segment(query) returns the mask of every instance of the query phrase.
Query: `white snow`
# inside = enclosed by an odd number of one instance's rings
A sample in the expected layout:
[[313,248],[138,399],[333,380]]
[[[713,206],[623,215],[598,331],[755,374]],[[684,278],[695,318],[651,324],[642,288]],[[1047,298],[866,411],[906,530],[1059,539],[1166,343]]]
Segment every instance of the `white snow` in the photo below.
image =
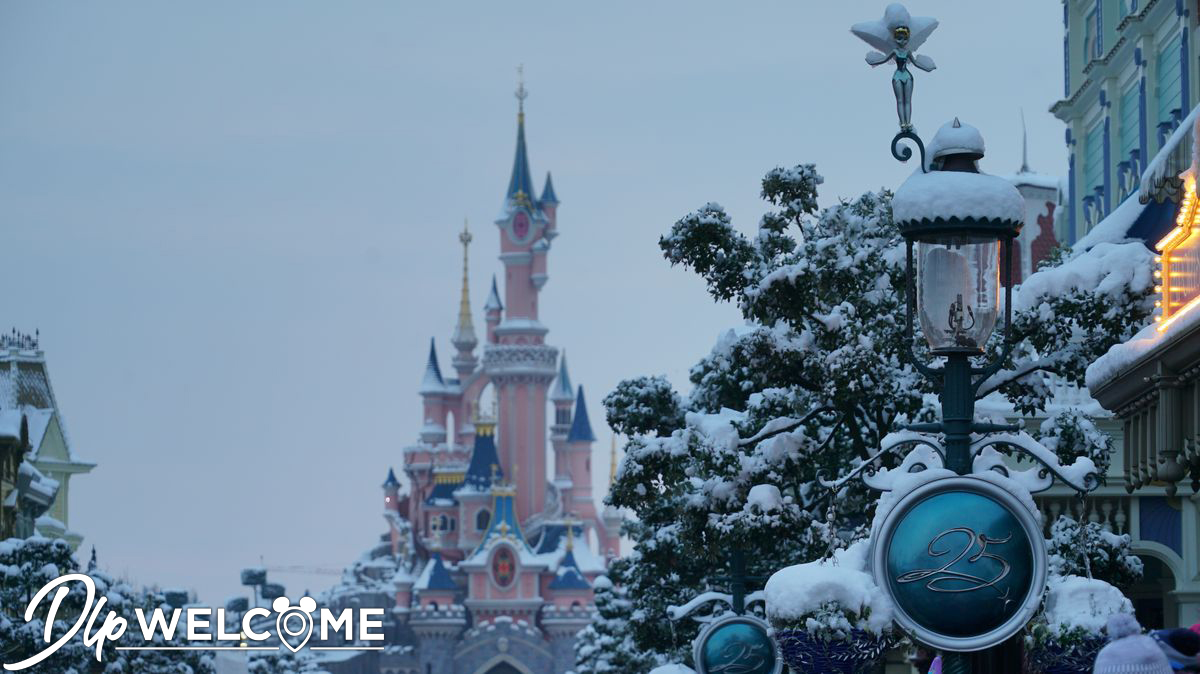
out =
[[1150,323],[1125,342],[1114,345],[1106,353],[1091,364],[1086,370],[1086,382],[1089,389],[1093,392],[1113,378],[1151,356],[1151,354],[1181,339],[1194,326],[1200,321],[1200,310],[1190,310],[1173,321],[1165,332],[1158,332],[1156,323]]
[[880,635],[891,626],[894,607],[866,570],[866,559],[870,541],[862,540],[843,550],[836,551],[832,559],[818,561],[786,567],[772,575],[765,587],[767,613],[773,622],[798,621],[819,610],[825,603],[836,603],[844,610],[853,612],[862,618],[855,627]]
[[1072,246],[1075,251],[1083,251],[1091,248],[1100,242],[1119,243],[1128,240],[1128,231],[1146,207],[1134,194],[1124,200],[1118,207],[1111,212]]
[[894,220],[899,223],[919,221],[923,219],[978,218],[999,219],[1023,223],[1025,218],[1025,203],[1015,186],[1003,178],[986,174],[955,171],[933,171],[926,173],[916,170],[896,191],[892,203]]
[[1040,188],[1057,190],[1063,192],[1061,177],[1037,173],[1029,171],[1022,171],[1015,174],[1004,175],[1003,178],[1011,182],[1015,185],[1027,185]]
[[1125,243],[1101,242],[1059,266],[1040,270],[1028,278],[1017,291],[1013,310],[1020,311],[1037,308],[1043,311],[1051,310],[1045,300],[1059,297],[1078,289],[1118,298],[1128,291],[1139,292],[1153,287],[1154,256],[1140,241]]
[[669,663],[671,664],[662,665],[651,670],[649,674],[695,674],[695,670],[682,664],[676,663]]
[[1196,106],[1179,125],[1161,148],[1147,165],[1142,175],[1139,191],[1139,195],[1149,196],[1153,188],[1154,182],[1164,178],[1168,169],[1168,160],[1174,151],[1187,135],[1193,131],[1200,118],[1200,106]]
[[927,150],[928,158],[935,159],[950,154],[970,153],[983,155],[985,151],[984,141],[978,129],[971,125],[962,123],[957,119],[942,125],[930,141]]
[[1070,575],[1051,577],[1048,583],[1044,618],[1052,630],[1064,632],[1072,628],[1081,628],[1092,634],[1100,634],[1110,616],[1121,613],[1133,614],[1134,610],[1130,601],[1116,588],[1101,580]]
[[759,484],[750,489],[745,507],[749,511],[752,507],[757,506],[762,513],[771,512],[780,509],[783,505],[783,498],[777,486],[766,484]]

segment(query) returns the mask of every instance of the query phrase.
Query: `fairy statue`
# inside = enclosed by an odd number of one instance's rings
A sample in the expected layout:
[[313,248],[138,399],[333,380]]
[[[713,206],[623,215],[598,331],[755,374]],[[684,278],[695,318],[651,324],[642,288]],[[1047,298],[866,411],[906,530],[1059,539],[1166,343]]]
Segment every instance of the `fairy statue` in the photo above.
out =
[[894,60],[897,67],[892,79],[892,84],[897,103],[897,111],[901,132],[912,132],[911,106],[913,78],[908,69],[909,64],[928,72],[936,68],[932,58],[915,53],[938,25],[937,19],[929,17],[911,17],[903,5],[894,2],[886,8],[882,19],[858,23],[851,27],[851,32],[877,50],[866,54],[866,62],[873,67]]

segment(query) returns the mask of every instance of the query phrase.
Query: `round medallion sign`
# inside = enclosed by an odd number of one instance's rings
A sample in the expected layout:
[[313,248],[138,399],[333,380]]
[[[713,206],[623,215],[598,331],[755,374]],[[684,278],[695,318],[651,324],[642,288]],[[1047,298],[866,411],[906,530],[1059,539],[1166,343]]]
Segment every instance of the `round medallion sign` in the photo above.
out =
[[871,558],[877,584],[889,595],[896,608],[896,622],[927,645],[954,651],[976,651],[1000,643],[1022,628],[1039,606],[1046,573],[1046,554],[1039,521],[1019,499],[992,482],[972,477],[951,477],[924,484],[900,499],[881,524]]
[[767,624],[754,616],[730,614],[707,625],[696,640],[693,653],[697,674],[780,674],[783,664],[774,640],[768,635]]

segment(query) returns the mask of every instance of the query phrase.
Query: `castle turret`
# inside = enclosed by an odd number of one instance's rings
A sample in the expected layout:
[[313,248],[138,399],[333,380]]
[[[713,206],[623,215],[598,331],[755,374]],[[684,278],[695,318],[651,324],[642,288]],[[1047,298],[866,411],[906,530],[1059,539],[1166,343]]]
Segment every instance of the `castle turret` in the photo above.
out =
[[556,224],[556,212],[559,202],[554,190],[550,172],[547,172],[546,178],[539,202],[541,209],[546,216],[549,222],[546,234],[546,238],[551,240],[557,235]]
[[[476,368],[478,361],[473,352],[478,342],[475,332],[471,315],[469,296],[468,248],[472,238],[465,220],[463,230],[459,235],[459,239],[463,247],[463,257],[462,284],[458,318],[456,326],[451,340],[457,351],[452,362],[460,381],[464,381]],[[451,429],[452,434],[458,429]]]
[[516,149],[512,172],[499,218],[495,222],[501,232],[501,260],[505,268],[504,319],[488,332],[494,339],[484,351],[484,370],[495,387],[499,403],[497,444],[501,467],[515,485],[517,509],[525,518],[542,514],[546,504],[547,463],[546,430],[546,390],[556,374],[557,350],[544,344],[547,328],[538,320],[538,294],[544,283],[549,242],[544,236],[551,222],[534,194],[526,147],[523,102],[527,94],[522,82],[516,93],[519,102]]
[[549,397],[554,406],[554,423],[550,426],[551,438],[555,459],[555,481],[561,490],[570,487],[569,468],[569,461],[567,453],[567,437],[572,423],[572,407],[575,397],[567,367],[565,350],[560,359],[558,374],[552,386]]
[[587,411],[583,387],[578,386],[572,422],[566,441],[567,449],[566,454],[567,473],[572,485],[564,496],[564,509],[569,514],[573,514],[591,522],[596,522],[596,511],[592,496],[592,480],[590,466],[592,446],[596,439],[591,426]]
[[421,433],[421,441],[434,444],[446,441],[446,420],[448,411],[446,401],[448,391],[438,363],[435,340],[431,337],[430,344],[430,349],[422,382],[419,392],[422,397],[424,405],[424,423]]
[[384,509],[390,511],[399,512],[400,501],[399,492],[400,484],[395,475],[393,469],[389,468],[388,474],[386,479],[382,486],[384,493]]
[[501,321],[503,308],[504,308],[499,296],[495,275],[493,275],[490,293],[484,307],[487,325],[487,340],[488,344],[496,342],[495,329]]

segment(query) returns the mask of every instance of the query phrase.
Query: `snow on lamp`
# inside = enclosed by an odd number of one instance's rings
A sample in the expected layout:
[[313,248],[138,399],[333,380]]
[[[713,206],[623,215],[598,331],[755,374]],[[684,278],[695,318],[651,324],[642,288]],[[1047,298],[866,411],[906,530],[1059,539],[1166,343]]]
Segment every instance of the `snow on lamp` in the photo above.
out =
[[[908,245],[909,319],[910,331],[914,312],[913,282],[915,277],[915,311],[924,337],[934,355],[981,354],[996,324],[1001,306],[1000,289],[1010,287],[1012,244],[1023,223],[1024,203],[1017,189],[1005,179],[980,173],[977,161],[984,156],[984,142],[978,130],[955,119],[941,127],[928,146],[930,159],[896,191],[893,201],[893,216]],[[1008,290],[1002,306],[1009,307],[1011,296]],[[1006,283],[999,282],[1002,267]]]

